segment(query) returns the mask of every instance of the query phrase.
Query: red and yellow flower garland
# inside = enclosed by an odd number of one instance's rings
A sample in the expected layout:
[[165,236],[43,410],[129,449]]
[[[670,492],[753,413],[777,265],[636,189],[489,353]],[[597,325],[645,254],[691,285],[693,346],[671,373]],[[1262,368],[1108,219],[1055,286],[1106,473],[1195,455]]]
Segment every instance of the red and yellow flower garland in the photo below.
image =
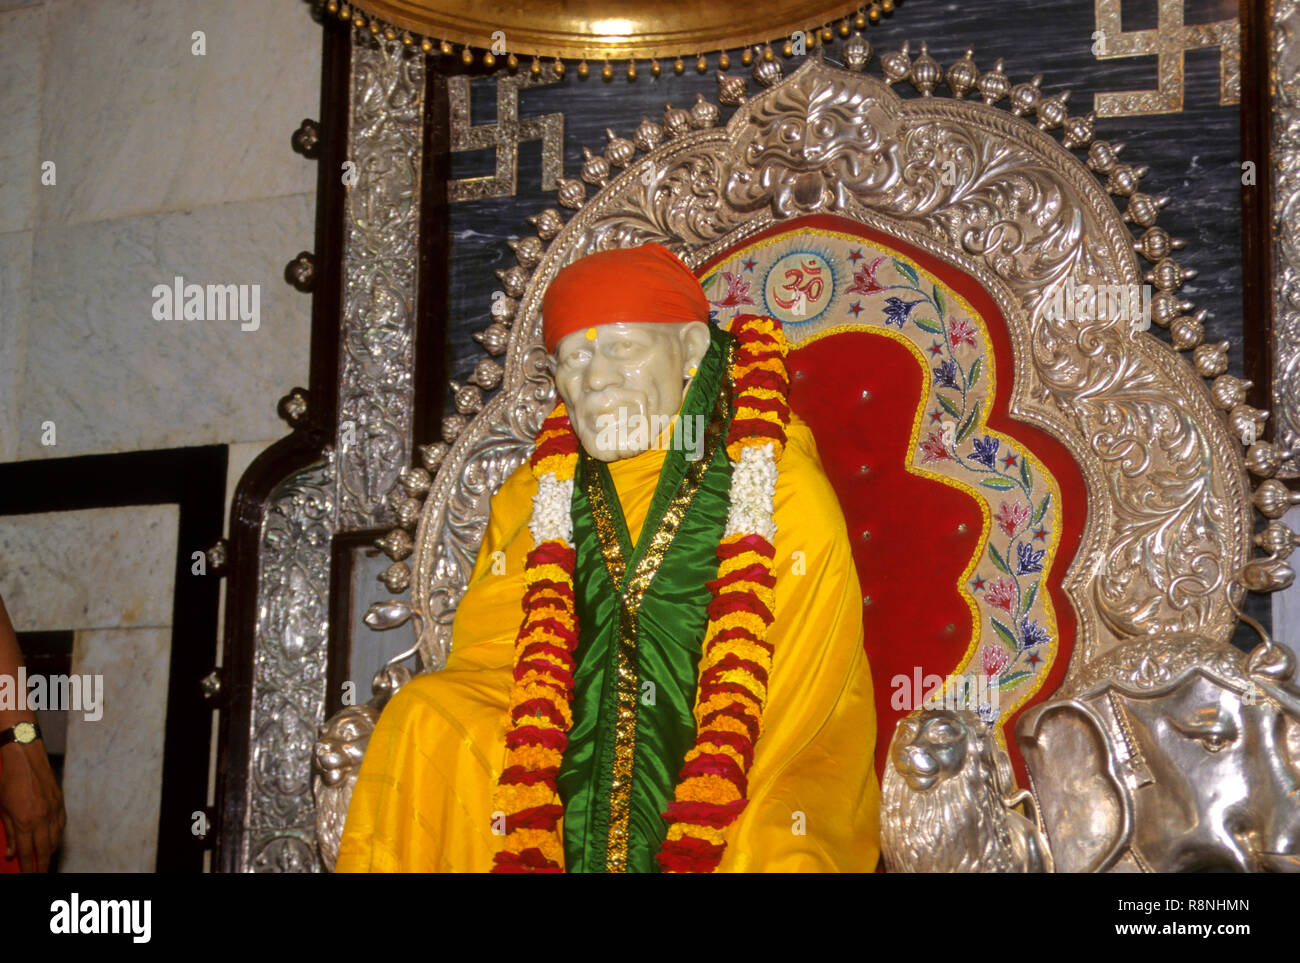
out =
[[775,468],[784,449],[789,418],[786,346],[779,323],[768,317],[745,315],[735,317],[730,328],[739,346],[733,377],[736,410],[727,437],[727,453],[733,463],[732,508],[726,533],[718,546],[719,577],[708,584],[712,595],[699,673],[695,712],[698,737],[685,759],[673,800],[665,815],[670,824],[666,840],[657,858],[664,870],[672,872],[713,872],[725,851],[725,831],[746,805],[747,776],[761,729],[774,650],[765,636],[773,620],[775,577],[771,518],[771,489],[766,493],[766,531],[744,530],[755,526],[737,523],[737,506],[737,489],[747,484],[750,463],[766,469],[774,490]]
[[[574,594],[575,549],[560,536],[538,542],[526,557],[523,619],[516,641],[512,689],[509,701],[505,764],[494,793],[494,831],[505,835],[505,847],[494,856],[494,872],[563,871],[563,852],[558,826],[563,810],[555,785],[572,721],[574,656],[578,639]],[[530,463],[539,483],[539,499],[544,481],[572,484],[579,446],[563,404],[559,403],[543,423]]]
[[[779,322],[766,316],[742,315],[734,318],[730,329],[737,342],[737,357],[731,373],[736,408],[727,438],[727,453],[733,463],[730,512],[725,534],[718,547],[719,576],[709,584],[711,595],[694,712],[698,734],[681,770],[673,801],[664,815],[669,822],[668,836],[656,859],[669,872],[712,872],[725,852],[724,832],[746,805],[747,778],[761,726],[773,653],[766,636],[773,619],[775,585],[772,510],[777,465],[784,449],[789,418],[786,346]],[[504,846],[494,857],[494,871],[563,871],[563,850],[558,826],[563,810],[555,784],[570,730],[577,628],[574,606],[574,547],[552,525],[533,526],[544,534],[526,558],[523,622],[517,637],[506,741],[506,761],[494,795],[494,827],[505,834]],[[579,446],[561,402],[543,424],[531,465],[540,487],[533,518],[556,511],[571,488]]]

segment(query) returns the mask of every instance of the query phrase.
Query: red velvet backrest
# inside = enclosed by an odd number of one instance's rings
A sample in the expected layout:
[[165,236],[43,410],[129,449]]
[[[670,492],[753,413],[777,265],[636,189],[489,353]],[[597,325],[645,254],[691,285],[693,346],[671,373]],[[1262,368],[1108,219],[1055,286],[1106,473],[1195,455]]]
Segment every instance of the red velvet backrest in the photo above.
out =
[[955,676],[995,687],[996,715],[1004,734],[1020,712],[1057,688],[1075,636],[1075,615],[1059,584],[1078,546],[1087,509],[1082,477],[1065,447],[1043,431],[1008,417],[1013,362],[1006,323],[989,294],[969,275],[918,249],[845,218],[818,215],[782,223],[713,258],[698,270],[719,324],[738,313],[766,313],[782,319],[790,342],[791,406],[812,428],[826,472],[845,514],[862,591],[864,638],[876,693],[878,770],[883,768],[894,726],[939,679]]

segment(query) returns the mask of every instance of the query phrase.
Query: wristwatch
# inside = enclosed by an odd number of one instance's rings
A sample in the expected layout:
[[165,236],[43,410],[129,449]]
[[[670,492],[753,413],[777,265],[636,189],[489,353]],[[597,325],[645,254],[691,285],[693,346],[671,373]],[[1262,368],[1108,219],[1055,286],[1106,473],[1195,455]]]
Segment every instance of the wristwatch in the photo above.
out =
[[39,727],[36,723],[24,721],[0,732],[0,748],[12,742],[20,744],[29,744],[42,736]]

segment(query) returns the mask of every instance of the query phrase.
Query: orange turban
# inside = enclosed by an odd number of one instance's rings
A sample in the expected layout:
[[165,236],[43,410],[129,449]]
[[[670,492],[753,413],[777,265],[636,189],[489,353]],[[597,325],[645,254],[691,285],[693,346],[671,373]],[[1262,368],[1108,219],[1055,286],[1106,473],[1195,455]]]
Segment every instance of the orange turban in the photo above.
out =
[[560,339],[573,332],[608,323],[621,322],[677,323],[709,320],[709,305],[699,281],[684,263],[664,247],[656,243],[648,243],[639,247],[602,251],[583,257],[557,272],[544,295],[542,311],[544,340],[547,350],[553,352]]

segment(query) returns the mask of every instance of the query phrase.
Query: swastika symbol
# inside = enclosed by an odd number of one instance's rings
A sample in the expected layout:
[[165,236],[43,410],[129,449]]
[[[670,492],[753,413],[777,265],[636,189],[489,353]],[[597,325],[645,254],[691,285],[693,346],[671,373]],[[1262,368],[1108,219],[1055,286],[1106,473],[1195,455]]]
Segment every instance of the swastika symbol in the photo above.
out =
[[1220,47],[1220,105],[1239,104],[1241,63],[1239,20],[1235,18],[1200,24],[1185,24],[1184,19],[1184,0],[1158,0],[1156,28],[1125,32],[1121,26],[1121,0],[1095,0],[1096,27],[1094,53],[1099,60],[1155,55],[1157,59],[1158,86],[1156,90],[1099,92],[1095,95],[1094,110],[1099,117],[1130,116],[1180,112],[1184,103],[1184,63],[1186,51],[1215,46]]
[[518,147],[521,142],[542,140],[542,167],[541,190],[556,191],[563,173],[563,113],[520,118],[518,112],[519,89],[558,83],[560,79],[548,64],[539,77],[523,71],[516,75],[503,74],[495,78],[497,98],[497,117],[494,123],[476,126],[470,124],[470,78],[463,76],[448,78],[448,91],[450,122],[450,148],[452,152],[496,148],[495,175],[456,179],[448,182],[448,198],[451,203],[494,197],[514,196],[517,190]]

